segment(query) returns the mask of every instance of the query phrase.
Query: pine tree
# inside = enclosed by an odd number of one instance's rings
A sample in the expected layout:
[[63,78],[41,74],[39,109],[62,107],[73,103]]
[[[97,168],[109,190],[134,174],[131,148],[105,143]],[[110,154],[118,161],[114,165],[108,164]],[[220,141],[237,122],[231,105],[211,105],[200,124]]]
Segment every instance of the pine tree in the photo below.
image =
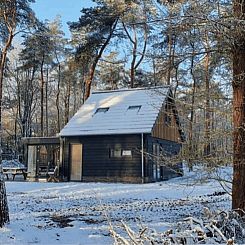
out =
[[113,37],[118,22],[118,18],[120,14],[119,12],[115,11],[114,7],[106,4],[102,1],[93,1],[98,4],[92,8],[83,8],[81,11],[82,14],[78,22],[74,22],[70,23],[70,29],[73,35],[73,43],[77,46],[76,50],[77,58],[88,64],[88,72],[87,77],[85,83],[85,100],[90,96],[90,92],[93,78],[94,78],[95,70],[98,63],[110,41]]
[[234,13],[236,20],[237,25],[234,34],[235,41],[233,49],[233,80],[232,84],[233,88],[233,111],[234,133],[234,137],[233,141],[234,145],[233,162],[234,168],[233,179],[232,202],[232,209],[238,209],[245,210],[245,61],[245,42],[244,27],[242,23],[245,19],[245,2],[240,0],[234,0],[233,5]]
[[0,3],[0,65],[0,227],[2,227],[5,223],[9,221],[9,215],[6,194],[4,179],[1,163],[2,161],[2,146],[1,148],[2,140],[2,109],[3,87],[3,83],[6,70],[5,68],[6,64],[8,51],[11,47],[13,39],[17,31],[21,32],[22,28],[28,27],[35,22],[34,14],[29,5],[32,0],[1,0]]

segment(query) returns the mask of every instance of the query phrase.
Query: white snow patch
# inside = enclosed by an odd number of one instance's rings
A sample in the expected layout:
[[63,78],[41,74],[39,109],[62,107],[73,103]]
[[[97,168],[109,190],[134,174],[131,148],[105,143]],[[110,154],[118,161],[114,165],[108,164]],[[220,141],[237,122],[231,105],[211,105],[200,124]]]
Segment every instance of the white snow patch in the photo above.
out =
[[0,229],[0,245],[11,244],[20,245],[29,244],[112,244],[113,240],[109,235],[109,223],[116,226],[122,220],[132,227],[136,227],[139,222],[142,224],[158,231],[164,231],[177,222],[191,215],[197,218],[202,215],[203,208],[206,207],[211,210],[224,209],[230,209],[231,203],[231,199],[229,195],[224,193],[218,182],[212,181],[204,181],[201,183],[196,182],[195,176],[190,173],[191,179],[187,176],[163,182],[144,184],[82,183],[39,183],[10,181],[6,183],[11,223],[4,228]]

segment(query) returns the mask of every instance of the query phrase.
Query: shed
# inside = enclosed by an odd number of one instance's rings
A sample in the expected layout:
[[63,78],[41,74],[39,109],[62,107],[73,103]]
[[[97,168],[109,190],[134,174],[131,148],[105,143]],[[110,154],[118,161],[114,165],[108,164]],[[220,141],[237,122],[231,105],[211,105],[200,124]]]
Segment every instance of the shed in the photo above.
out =
[[164,87],[142,88],[121,90],[93,92],[88,99],[62,130],[59,135],[61,138],[61,160],[62,172],[60,173],[62,178],[69,181],[102,181],[139,183],[156,181],[173,177],[181,173],[181,164],[169,166],[168,163],[163,163],[160,159],[161,155],[169,156],[178,154],[181,148],[183,137],[178,118],[176,107],[173,99],[171,90],[169,86]]

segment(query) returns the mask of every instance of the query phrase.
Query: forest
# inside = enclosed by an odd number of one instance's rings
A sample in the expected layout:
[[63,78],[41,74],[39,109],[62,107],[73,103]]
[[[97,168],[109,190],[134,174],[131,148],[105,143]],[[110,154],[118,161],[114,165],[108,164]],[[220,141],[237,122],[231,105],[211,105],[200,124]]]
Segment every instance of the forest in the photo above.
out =
[[[209,154],[212,148],[221,154],[231,154],[229,132],[231,128],[232,72],[232,46],[237,39],[231,25],[236,21],[232,15],[232,2],[179,2],[174,3],[147,1],[95,1],[95,7],[81,9],[81,18],[75,22],[68,22],[71,33],[71,40],[65,38],[59,17],[54,20],[39,22],[30,8],[30,2],[17,6],[16,12],[10,8],[6,18],[2,17],[1,27],[6,29],[1,36],[3,94],[2,102],[3,124],[3,145],[19,151],[21,137],[40,136],[54,136],[59,132],[81,105],[88,97],[91,89],[109,90],[114,89],[166,85],[171,85],[178,101],[183,123],[190,142],[196,142],[191,146],[195,148],[202,154]],[[215,131],[215,139],[210,139]],[[242,27],[237,31],[242,31]]]
[[[232,208],[245,210],[245,135],[244,131],[245,119],[245,107],[244,103],[245,93],[245,3],[240,0],[128,0],[93,0],[93,7],[79,9],[81,16],[77,21],[68,22],[71,37],[67,38],[63,32],[60,17],[45,22],[38,20],[31,6],[34,0],[0,0],[0,125],[1,153],[10,152],[14,155],[22,155],[21,138],[26,137],[47,137],[57,135],[64,126],[94,90],[113,90],[117,89],[171,85],[186,138],[180,157],[186,160],[191,170],[196,163],[204,163],[211,167],[224,166],[233,164],[234,168],[232,198]],[[2,225],[8,218],[1,217]],[[6,204],[1,201],[0,208]]]

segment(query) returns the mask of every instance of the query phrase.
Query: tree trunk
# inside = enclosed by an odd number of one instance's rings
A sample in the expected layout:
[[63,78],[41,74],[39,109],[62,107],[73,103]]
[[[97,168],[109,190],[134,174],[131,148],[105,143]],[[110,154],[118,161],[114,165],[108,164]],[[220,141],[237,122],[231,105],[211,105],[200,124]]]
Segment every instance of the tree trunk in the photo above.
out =
[[49,70],[47,65],[46,78],[45,94],[45,118],[46,136],[49,136],[49,123],[48,116],[49,118],[48,113],[48,82]]
[[58,65],[58,81],[57,88],[56,101],[57,117],[57,130],[59,133],[61,128],[60,125],[60,107],[59,109],[60,105],[60,90],[61,74],[61,66],[57,57]]
[[67,87],[65,99],[64,104],[65,102],[65,111],[64,115],[65,113],[64,123],[67,124],[69,120],[70,110],[70,104],[71,88],[71,81],[69,78],[67,85]]
[[191,44],[192,48],[191,67],[190,71],[193,81],[191,97],[191,102],[190,115],[189,128],[189,132],[188,152],[188,165],[189,171],[192,171],[193,169],[193,163],[194,151],[193,132],[193,128],[195,112],[194,106],[195,102],[196,90],[196,85],[197,83],[196,78],[194,72],[194,58],[195,48],[194,44]]
[[2,103],[3,87],[3,83],[4,73],[7,55],[7,52],[11,45],[13,38],[13,33],[14,32],[10,31],[8,39],[2,51],[0,58],[0,227],[2,227],[5,223],[9,222],[9,212],[7,202],[6,190],[4,181],[4,177],[2,167],[2,135],[3,137],[2,130]]
[[6,189],[4,179],[4,177],[2,173],[2,166],[0,165],[0,197],[0,228],[4,226],[5,223],[9,222],[9,213],[6,194]]
[[134,88],[135,84],[135,70],[136,72],[135,66],[137,54],[137,48],[138,44],[136,32],[134,24],[133,26],[134,35],[133,44],[132,57],[130,73],[130,87],[133,88]]
[[133,88],[135,87],[135,74],[138,67],[140,65],[144,58],[146,52],[147,42],[148,37],[147,34],[147,27],[145,23],[144,27],[144,44],[141,56],[137,63],[136,62],[137,57],[138,41],[136,29],[135,25],[132,25],[133,32],[133,36],[132,38],[130,34],[127,29],[127,28],[123,22],[123,26],[126,33],[129,39],[133,46],[132,49],[132,59],[130,69],[130,87]]
[[167,85],[170,85],[171,83],[171,73],[173,66],[173,60],[172,62],[173,56],[172,54],[173,50],[172,52],[173,47],[172,38],[172,32],[171,27],[168,34],[168,53],[169,51],[168,56],[168,64],[167,79]]
[[244,77],[245,71],[245,50],[238,49],[233,52],[233,121],[234,125],[233,142],[233,166],[234,170],[233,174],[232,205],[232,209],[240,209],[245,210],[245,126],[244,128],[245,122],[245,81]]
[[40,118],[40,127],[41,129],[40,136],[44,136],[44,83],[45,85],[44,76],[44,72],[43,68],[44,64],[44,55],[42,58],[40,73],[41,71],[41,78],[40,95],[40,115],[41,113]]
[[85,100],[87,100],[90,95],[91,91],[91,87],[93,78],[94,77],[95,69],[97,65],[99,58],[96,58],[94,62],[91,65],[89,71],[89,73],[85,81]]
[[[233,81],[232,85],[233,89],[233,121],[234,125],[233,140],[233,177],[232,200],[232,208],[245,210],[245,36],[238,36],[236,39],[236,43],[233,50]],[[234,9],[234,13],[237,18],[244,21],[245,7],[245,2],[240,0],[235,0],[233,5]]]
[[97,55],[92,63],[90,67],[88,76],[85,82],[85,96],[84,100],[87,100],[90,95],[91,89],[91,87],[95,71],[97,64],[100,59],[101,58],[104,51],[108,44],[109,44],[110,40],[111,39],[118,22],[118,18],[114,23],[106,40],[102,45],[102,46],[99,51]]
[[209,156],[211,152],[210,141],[210,129],[211,125],[210,106],[210,84],[209,65],[209,55],[207,52],[205,59],[205,97],[205,133],[204,140],[205,138],[204,147],[204,156]]

